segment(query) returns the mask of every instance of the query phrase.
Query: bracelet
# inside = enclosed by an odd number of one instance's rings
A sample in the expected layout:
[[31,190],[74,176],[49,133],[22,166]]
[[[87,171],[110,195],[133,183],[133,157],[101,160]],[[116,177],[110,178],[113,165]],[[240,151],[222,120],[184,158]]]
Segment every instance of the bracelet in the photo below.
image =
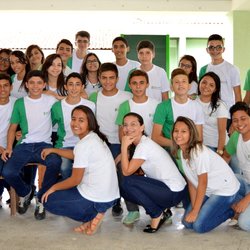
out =
[[223,155],[223,150],[218,150],[215,152],[221,156]]

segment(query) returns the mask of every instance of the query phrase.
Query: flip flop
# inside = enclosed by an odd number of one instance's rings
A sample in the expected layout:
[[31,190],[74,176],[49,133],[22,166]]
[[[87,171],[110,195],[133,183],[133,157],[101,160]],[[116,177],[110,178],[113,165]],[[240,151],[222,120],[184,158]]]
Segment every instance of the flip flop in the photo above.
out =
[[98,213],[96,217],[90,222],[90,226],[87,230],[86,233],[87,235],[91,235],[95,234],[100,225],[101,224],[105,214],[103,213]]

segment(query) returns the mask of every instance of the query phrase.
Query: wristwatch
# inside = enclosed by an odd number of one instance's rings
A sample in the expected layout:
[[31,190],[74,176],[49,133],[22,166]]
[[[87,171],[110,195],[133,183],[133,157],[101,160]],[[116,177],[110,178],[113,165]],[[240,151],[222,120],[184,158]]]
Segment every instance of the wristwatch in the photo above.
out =
[[218,150],[215,152],[221,156],[223,155],[223,150]]

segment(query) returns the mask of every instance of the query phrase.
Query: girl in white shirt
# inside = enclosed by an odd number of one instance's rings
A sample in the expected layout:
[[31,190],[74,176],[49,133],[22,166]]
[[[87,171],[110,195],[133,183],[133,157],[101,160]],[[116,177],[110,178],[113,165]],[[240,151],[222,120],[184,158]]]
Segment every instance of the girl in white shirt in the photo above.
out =
[[92,110],[84,105],[79,105],[73,109],[71,119],[71,127],[73,132],[79,136],[80,140],[75,147],[73,153],[72,150],[56,149],[49,151],[43,150],[42,155],[43,159],[50,153],[56,153],[60,155],[74,160],[73,168],[71,177],[55,184],[43,195],[42,202],[45,202],[45,208],[52,213],[63,216],[66,216],[78,221],[82,221],[84,223],[75,229],[75,231],[84,233],[91,235],[95,233],[101,222],[107,209],[111,208],[119,196],[119,191],[115,164],[111,153],[106,143],[108,139],[100,132],[96,119]]
[[[122,137],[121,156],[121,164],[124,177],[121,181],[121,195],[127,200],[139,205],[143,206],[147,214],[149,214],[151,218],[151,224],[144,229],[144,232],[149,233],[155,233],[167,219],[167,216],[165,210],[178,204],[184,197],[186,193],[186,183],[184,179],[181,175],[173,161],[167,152],[159,145],[144,135],[144,129],[143,118],[136,113],[131,112],[124,116],[123,127],[124,136]],[[141,168],[146,176],[135,174]]]
[[234,212],[231,206],[236,200],[240,185],[237,179],[231,169],[221,157],[213,151],[202,144],[198,139],[198,133],[194,123],[191,119],[181,116],[176,119],[172,133],[173,143],[173,155],[180,160],[179,167],[185,176],[188,183],[188,186],[191,203],[185,211],[183,222],[186,228],[193,229],[199,233],[204,233],[213,229],[228,219],[234,216]]

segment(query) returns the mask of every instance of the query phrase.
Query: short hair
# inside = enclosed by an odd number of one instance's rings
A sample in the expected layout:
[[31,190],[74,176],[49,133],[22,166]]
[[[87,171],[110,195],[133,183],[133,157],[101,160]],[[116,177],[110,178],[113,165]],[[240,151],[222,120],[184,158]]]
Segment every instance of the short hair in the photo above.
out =
[[125,47],[129,47],[128,42],[124,37],[119,36],[119,37],[114,38],[112,42],[112,46],[116,41],[121,41],[127,46]]
[[141,49],[146,48],[150,49],[152,52],[155,52],[155,47],[154,43],[148,40],[143,40],[138,43],[136,49],[138,53]]
[[213,34],[208,37],[207,44],[211,41],[217,40],[222,42],[224,45],[224,42],[222,36],[218,34]]
[[230,112],[231,120],[233,115],[233,114],[238,111],[245,111],[248,115],[249,117],[250,115],[250,107],[244,102],[238,102],[236,103],[231,107],[229,111]]
[[70,78],[78,78],[82,83],[83,85],[83,81],[82,78],[80,74],[76,72],[73,72],[71,73],[66,77],[65,84],[67,84]]
[[62,43],[66,44],[71,47],[71,53],[73,50],[73,44],[67,39],[63,39],[59,41],[57,45],[56,50],[57,51],[59,47]]
[[142,76],[146,78],[147,83],[149,83],[149,79],[148,75],[145,71],[141,70],[137,69],[139,70],[136,70],[132,71],[130,75],[129,76],[129,84],[132,78],[133,77],[138,76]]
[[7,80],[10,84],[11,86],[12,84],[11,77],[7,74],[3,73],[0,73],[0,80]]
[[37,49],[42,55],[42,58],[41,63],[43,63],[45,58],[44,55],[44,54],[42,50],[38,45],[34,44],[33,44],[29,46],[28,46],[26,50],[25,54],[29,60],[30,56],[31,58],[31,54],[33,49]]
[[99,75],[100,75],[104,72],[109,71],[113,71],[116,75],[117,78],[118,76],[118,70],[117,66],[113,63],[108,62],[106,63],[101,64],[99,71]]
[[188,79],[188,76],[186,72],[182,69],[181,68],[177,68],[173,70],[171,74],[171,79],[172,81],[174,77],[178,75],[183,75],[187,76]]
[[87,37],[90,42],[90,33],[86,31],[78,31],[75,36],[75,38],[76,40],[78,36],[83,37]]
[[40,77],[45,83],[45,78],[43,73],[41,72],[43,71],[37,70],[32,70],[28,72],[26,79],[27,83],[32,77]]

